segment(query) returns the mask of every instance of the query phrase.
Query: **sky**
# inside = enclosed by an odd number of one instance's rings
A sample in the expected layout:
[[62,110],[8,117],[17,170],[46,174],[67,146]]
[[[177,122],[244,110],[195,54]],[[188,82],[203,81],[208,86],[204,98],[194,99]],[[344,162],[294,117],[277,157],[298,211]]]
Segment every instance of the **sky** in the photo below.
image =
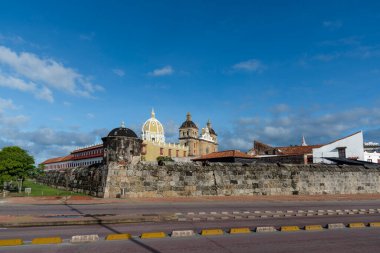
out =
[[234,149],[248,151],[254,139],[274,146],[299,145],[303,134],[308,144],[322,144],[363,129],[365,141],[380,142],[380,1],[243,1],[239,0],[189,1],[84,1],[0,1],[0,147],[18,145],[30,152],[38,162],[51,157],[66,155],[76,147],[96,143],[122,121],[139,135],[142,125],[150,116],[151,108],[155,110],[156,116],[164,126],[167,140],[175,143],[178,139],[178,129],[189,111],[199,128],[204,127],[209,118],[219,137],[219,150]]

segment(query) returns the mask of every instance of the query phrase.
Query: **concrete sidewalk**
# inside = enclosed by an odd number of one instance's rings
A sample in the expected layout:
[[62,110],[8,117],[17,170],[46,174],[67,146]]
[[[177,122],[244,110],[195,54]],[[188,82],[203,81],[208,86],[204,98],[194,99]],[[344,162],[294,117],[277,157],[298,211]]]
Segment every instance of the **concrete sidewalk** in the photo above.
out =
[[22,204],[51,205],[58,204],[56,205],[69,204],[100,204],[123,203],[174,203],[205,202],[230,202],[253,201],[275,202],[282,201],[345,201],[368,200],[380,200],[380,194],[343,194],[339,195],[294,195],[272,196],[211,196],[189,197],[172,197],[150,198],[129,198],[121,199],[117,198],[107,199],[85,196],[53,197],[13,197],[2,199],[0,201],[3,204]]

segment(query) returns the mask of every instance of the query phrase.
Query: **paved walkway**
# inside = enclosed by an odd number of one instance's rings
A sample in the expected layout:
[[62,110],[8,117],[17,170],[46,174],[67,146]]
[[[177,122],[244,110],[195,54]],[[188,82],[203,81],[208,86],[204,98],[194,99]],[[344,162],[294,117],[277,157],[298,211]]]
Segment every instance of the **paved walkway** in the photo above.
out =
[[380,194],[356,194],[354,195],[346,194],[340,195],[295,195],[273,196],[212,196],[190,197],[173,197],[151,198],[132,198],[118,199],[114,198],[110,199],[96,198],[88,196],[69,196],[68,198],[64,197],[13,197],[4,199],[0,199],[0,202],[4,204],[48,204],[46,205],[67,203],[68,204],[99,204],[122,203],[157,203],[204,202],[225,202],[258,201],[269,201],[267,202],[276,201],[341,201],[370,200],[380,200]]

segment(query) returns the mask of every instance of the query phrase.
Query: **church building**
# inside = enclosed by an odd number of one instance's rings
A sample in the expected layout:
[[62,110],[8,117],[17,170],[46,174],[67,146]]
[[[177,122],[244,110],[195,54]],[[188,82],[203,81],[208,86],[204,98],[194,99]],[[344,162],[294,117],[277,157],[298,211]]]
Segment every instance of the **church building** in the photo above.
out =
[[143,124],[142,128],[141,139],[143,140],[141,156],[142,161],[156,161],[157,157],[162,156],[175,157],[179,158],[188,156],[188,149],[185,145],[179,144],[165,143],[165,137],[164,128],[162,124],[156,119],[154,110],[152,110],[150,118]]
[[192,120],[190,113],[187,113],[186,121],[182,123],[181,127],[179,129],[179,144],[166,143],[165,140],[164,126],[156,119],[154,110],[152,110],[151,117],[143,124],[142,129],[141,137],[143,141],[142,150],[142,160],[147,161],[156,161],[157,157],[162,156],[166,156],[174,158],[194,157],[203,155],[218,151],[217,134],[211,126],[211,122],[209,120],[205,127],[201,129],[201,134],[197,126]]
[[187,112],[186,121],[182,123],[181,127],[179,129],[179,140],[181,144],[189,148],[189,156],[199,156],[207,154],[218,151],[218,147],[217,134],[211,126],[211,122],[209,120],[205,127],[201,129],[201,134],[199,134],[199,130],[196,124],[192,120],[191,114]]
[[[110,132],[111,136],[117,136],[122,133],[125,133],[125,136],[136,138],[141,141],[141,161],[156,161],[157,157],[164,156],[170,157],[176,160],[191,161],[186,157],[197,157],[218,151],[218,147],[217,134],[211,126],[210,120],[201,130],[200,134],[196,124],[192,121],[190,113],[187,114],[186,120],[179,129],[179,143],[166,143],[164,127],[156,117],[154,110],[152,110],[150,118],[142,125],[141,134],[141,139],[131,130],[125,127],[123,122],[119,128],[114,129]],[[101,143],[76,149],[69,155],[62,157],[52,158],[42,162],[46,170],[53,170],[87,166],[104,162],[105,152],[104,143]]]

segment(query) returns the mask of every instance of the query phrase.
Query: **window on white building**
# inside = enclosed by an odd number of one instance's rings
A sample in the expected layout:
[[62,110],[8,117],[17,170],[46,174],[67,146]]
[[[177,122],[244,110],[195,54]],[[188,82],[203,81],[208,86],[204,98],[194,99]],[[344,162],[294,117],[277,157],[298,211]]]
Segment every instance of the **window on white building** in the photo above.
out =
[[341,158],[346,158],[346,147],[340,147],[336,148],[338,149],[338,157]]

